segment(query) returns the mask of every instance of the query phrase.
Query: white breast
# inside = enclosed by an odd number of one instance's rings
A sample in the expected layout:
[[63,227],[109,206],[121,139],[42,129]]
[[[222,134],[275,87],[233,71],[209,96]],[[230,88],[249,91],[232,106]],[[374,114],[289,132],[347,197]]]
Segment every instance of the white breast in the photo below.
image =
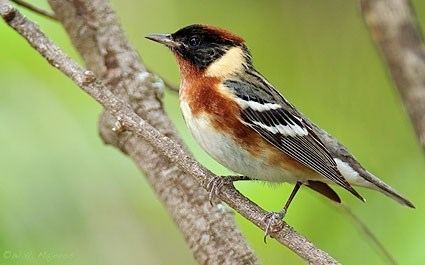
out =
[[212,126],[209,118],[205,114],[194,117],[189,105],[185,101],[181,100],[180,105],[185,121],[193,136],[205,151],[225,167],[237,173],[256,179],[278,182],[295,182],[296,180],[291,172],[284,170],[281,168],[273,167],[267,164],[268,160],[265,153],[264,156],[254,157],[247,151],[239,147],[239,145],[227,134],[215,131]]

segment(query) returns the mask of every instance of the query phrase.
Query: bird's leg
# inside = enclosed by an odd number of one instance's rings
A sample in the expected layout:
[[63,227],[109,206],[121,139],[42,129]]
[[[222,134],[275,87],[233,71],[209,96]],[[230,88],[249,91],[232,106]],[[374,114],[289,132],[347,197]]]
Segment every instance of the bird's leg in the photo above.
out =
[[284,218],[291,203],[298,191],[302,184],[301,182],[296,182],[294,188],[291,193],[282,210],[278,212],[271,212],[266,215],[264,219],[268,219],[264,237],[264,242],[266,243],[267,236],[268,236],[272,226],[273,225],[275,221],[281,220]]
[[211,181],[208,182],[207,186],[207,190],[209,190],[209,200],[211,204],[212,206],[213,204],[213,197],[218,195],[218,192],[224,185],[232,183],[236,181],[247,180],[251,180],[251,179],[245,176],[232,175],[230,176],[218,176],[214,177]]

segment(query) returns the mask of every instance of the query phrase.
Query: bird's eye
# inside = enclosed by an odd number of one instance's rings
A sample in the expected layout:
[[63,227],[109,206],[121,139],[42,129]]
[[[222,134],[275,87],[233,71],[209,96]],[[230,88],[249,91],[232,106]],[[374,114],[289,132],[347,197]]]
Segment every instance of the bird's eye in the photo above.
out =
[[194,47],[198,45],[199,45],[200,41],[200,38],[197,36],[192,36],[189,40],[189,42],[188,42],[190,46]]

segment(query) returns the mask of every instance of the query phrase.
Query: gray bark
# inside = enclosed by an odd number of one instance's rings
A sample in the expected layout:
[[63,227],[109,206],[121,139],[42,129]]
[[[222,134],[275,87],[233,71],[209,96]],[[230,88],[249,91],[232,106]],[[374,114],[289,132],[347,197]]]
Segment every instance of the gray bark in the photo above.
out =
[[383,58],[386,62],[391,76],[400,94],[411,120],[416,133],[424,151],[425,151],[425,48],[422,35],[415,16],[411,3],[407,0],[361,0],[361,6],[365,21],[368,27],[373,39],[380,50]]
[[[147,176],[153,187],[184,235],[199,264],[258,264],[256,257],[249,248],[234,222],[233,215],[215,206],[209,206],[208,193],[204,190],[210,181],[217,177],[194,160],[183,147],[170,122],[163,112],[157,88],[161,87],[157,78],[146,72],[136,52],[130,47],[117,21],[114,13],[106,1],[50,1],[57,16],[63,23],[75,45],[82,55],[88,67],[102,78],[98,79],[92,71],[85,70],[68,57],[31,22],[24,17],[5,0],[0,0],[0,14],[8,24],[18,32],[53,66],[57,68],[70,78],[82,89],[101,104],[108,113],[101,118],[101,134],[107,142],[116,146],[131,157]],[[325,252],[317,248],[283,221],[277,221],[270,232],[271,236],[311,264],[339,264]],[[267,225],[266,212],[238,192],[232,184],[225,184],[216,196],[264,231]]]

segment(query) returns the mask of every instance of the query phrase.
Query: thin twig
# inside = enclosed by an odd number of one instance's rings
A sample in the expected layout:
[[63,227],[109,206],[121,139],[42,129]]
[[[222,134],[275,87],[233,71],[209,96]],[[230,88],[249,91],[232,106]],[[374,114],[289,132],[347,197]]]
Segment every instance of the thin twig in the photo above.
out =
[[19,5],[33,12],[46,17],[53,20],[57,20],[55,14],[51,13],[36,6],[25,1],[19,0],[10,0],[12,1],[18,5]]
[[[29,43],[36,50],[52,65],[57,68],[71,79],[82,89],[97,101],[116,118],[123,127],[135,133],[157,148],[160,152],[172,162],[177,164],[192,176],[205,188],[215,176],[187,154],[181,146],[162,134],[136,114],[129,105],[118,99],[102,82],[98,80],[92,72],[83,69],[77,63],[67,56],[50,40],[41,32],[37,25],[27,19],[14,8],[4,0],[0,0],[0,14],[8,24],[24,37]],[[337,264],[339,263],[325,252],[317,248],[283,221],[278,221],[270,233],[272,237],[289,248],[301,257],[313,264]],[[238,192],[232,184],[224,186],[217,194],[219,198],[237,211],[243,216],[265,231],[267,223],[266,216],[267,212]]]
[[[40,8],[25,1],[19,0],[10,0],[13,2],[33,12],[51,19],[57,21],[57,17],[54,14]],[[148,67],[147,71],[156,75],[162,80],[166,88],[168,88],[170,91],[177,92],[179,91],[179,87],[175,85],[168,81],[159,74],[153,71],[151,71]]]
[[377,250],[381,253],[382,257],[386,260],[388,264],[394,265],[398,264],[394,257],[392,255],[386,248],[383,244],[377,237],[373,231],[368,227],[366,223],[363,222],[347,205],[343,204],[339,205],[337,205],[338,209],[344,214],[350,218],[353,223],[357,226],[361,233],[362,233],[371,241],[372,245],[376,247]]
[[[141,138],[137,134],[127,131],[121,132],[113,130],[116,124],[116,118],[104,110],[100,117],[98,125],[99,135],[103,141],[119,150],[136,164],[180,231],[195,259],[200,264],[210,265],[219,264],[259,264],[257,257],[235,222],[234,214],[216,206],[212,207],[208,202],[208,192],[201,187],[192,177],[166,158],[149,143]],[[183,143],[171,121],[164,110],[162,102],[162,94],[165,88],[164,83],[158,76],[148,73],[139,54],[129,42],[116,14],[108,0],[83,0],[73,1],[47,0],[66,31],[75,48],[83,59],[88,70],[93,71],[109,88],[118,98],[131,105],[136,114],[172,140],[183,145]]]

